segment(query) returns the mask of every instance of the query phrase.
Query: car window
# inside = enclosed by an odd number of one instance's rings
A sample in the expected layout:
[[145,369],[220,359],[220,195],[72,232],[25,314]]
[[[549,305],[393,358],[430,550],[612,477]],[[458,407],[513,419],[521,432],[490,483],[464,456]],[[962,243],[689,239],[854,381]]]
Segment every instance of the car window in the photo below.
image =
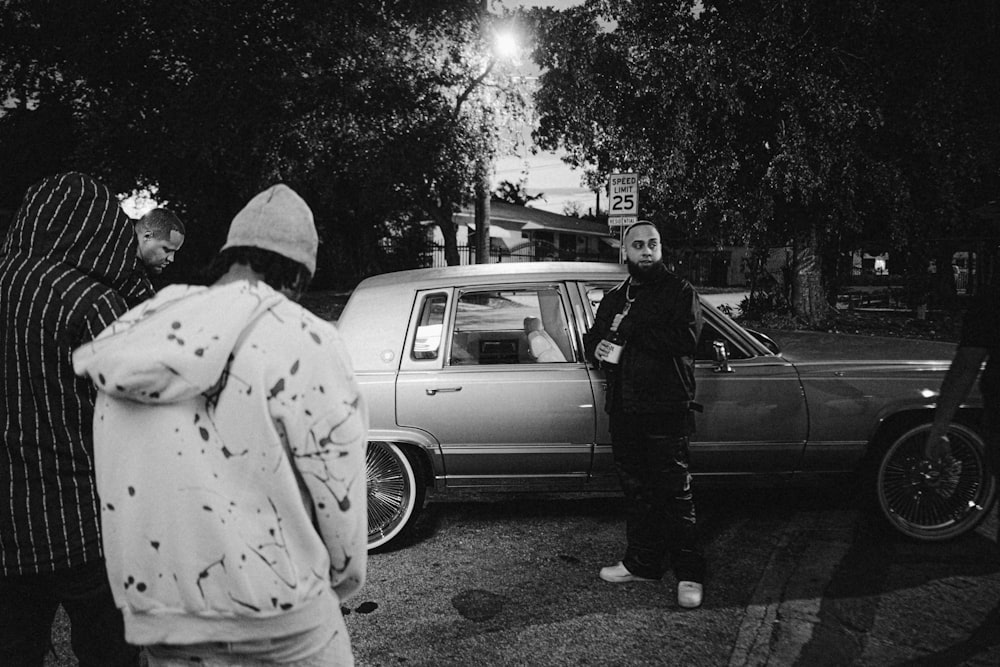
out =
[[437,359],[440,352],[442,333],[447,300],[446,294],[440,293],[433,293],[425,296],[421,305],[416,330],[411,357],[416,360]]
[[583,285],[586,301],[589,305],[590,309],[588,313],[588,326],[592,325],[598,308],[605,294],[621,283],[619,282],[611,282],[604,281],[600,282],[588,282]]
[[574,360],[564,306],[558,286],[542,286],[505,289],[476,289],[463,291],[458,298],[451,340],[450,364],[457,365],[564,363]]

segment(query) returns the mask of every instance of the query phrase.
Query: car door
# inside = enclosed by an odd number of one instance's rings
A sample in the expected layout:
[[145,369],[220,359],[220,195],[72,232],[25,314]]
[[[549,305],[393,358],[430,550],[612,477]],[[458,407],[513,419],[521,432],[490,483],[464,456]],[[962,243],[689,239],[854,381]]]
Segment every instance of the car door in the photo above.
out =
[[[789,475],[800,467],[808,433],[808,413],[804,394],[798,373],[790,362],[774,354],[764,354],[746,337],[746,333],[713,308],[705,306],[703,327],[696,356],[696,400],[704,406],[704,411],[696,415],[696,432],[692,437],[692,466],[697,473],[724,475]],[[729,357],[726,363],[720,364],[715,361],[715,345],[718,341],[724,345]]]
[[[696,414],[696,431],[691,440],[692,470],[698,474],[718,476],[765,475],[788,475],[800,465],[808,431],[808,412],[799,377],[793,365],[779,356],[768,354],[742,329],[716,310],[703,304],[704,324],[696,354],[696,401],[703,406],[703,411]],[[607,414],[603,410],[605,383],[603,374],[599,369],[590,367],[599,408],[597,424],[594,471],[597,476],[612,474],[612,458]],[[603,295],[615,283],[594,282],[581,284],[581,298],[588,315],[588,328],[593,322],[593,315]],[[715,342],[723,344],[730,357],[726,366],[715,363]]]
[[[419,293],[407,348],[411,351],[402,362],[396,385],[397,424],[429,432],[440,444],[448,486],[578,485],[589,476],[594,438],[595,410],[590,378],[569,319],[566,288],[560,283],[501,284]],[[544,334],[547,350],[535,359],[528,336]]]

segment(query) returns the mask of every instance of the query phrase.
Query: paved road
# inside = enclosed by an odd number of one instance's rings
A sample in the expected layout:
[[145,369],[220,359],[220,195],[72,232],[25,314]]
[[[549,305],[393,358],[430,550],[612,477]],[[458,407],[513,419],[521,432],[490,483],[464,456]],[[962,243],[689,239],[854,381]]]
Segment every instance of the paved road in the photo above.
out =
[[475,500],[432,506],[411,546],[371,558],[369,584],[358,599],[349,601],[348,623],[360,665],[810,665],[1000,664],[1000,553],[992,537],[997,532],[995,515],[975,534],[948,544],[924,545],[900,540],[864,516],[850,494],[712,490],[701,493],[700,511],[711,568],[704,608],[693,612],[680,610],[673,601],[673,577],[654,584],[609,585],[597,578],[598,569],[617,560],[622,531],[620,501],[616,498],[588,499],[538,496],[507,502]]
[[[408,665],[724,665],[1000,665],[1000,552],[995,541],[997,522],[995,511],[975,534],[944,544],[917,544],[899,539],[865,516],[851,489],[803,491],[700,489],[699,514],[711,567],[704,607],[692,612],[676,607],[671,575],[662,582],[612,585],[598,579],[599,568],[618,559],[622,533],[622,504],[617,496],[531,495],[512,499],[479,495],[430,504],[408,545],[370,558],[368,585],[344,606],[359,666]],[[47,661],[48,666],[74,666],[63,624],[55,640],[61,659]]]

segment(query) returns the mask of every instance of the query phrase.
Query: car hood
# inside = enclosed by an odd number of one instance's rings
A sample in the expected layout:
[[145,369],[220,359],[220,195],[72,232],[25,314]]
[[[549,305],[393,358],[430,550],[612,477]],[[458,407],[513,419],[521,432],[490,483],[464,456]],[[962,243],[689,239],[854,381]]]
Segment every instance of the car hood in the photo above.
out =
[[759,331],[772,338],[780,348],[782,357],[797,365],[814,363],[847,362],[855,361],[868,363],[937,361],[951,363],[957,344],[947,342],[809,331],[795,331],[760,329]]

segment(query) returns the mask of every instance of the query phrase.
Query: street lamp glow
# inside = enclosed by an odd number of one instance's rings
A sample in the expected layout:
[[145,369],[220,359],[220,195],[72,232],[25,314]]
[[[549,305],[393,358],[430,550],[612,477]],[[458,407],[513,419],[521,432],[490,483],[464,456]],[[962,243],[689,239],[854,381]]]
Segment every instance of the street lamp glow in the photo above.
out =
[[502,59],[512,59],[516,57],[519,48],[517,36],[512,31],[504,30],[496,33],[494,37],[494,46],[496,55]]

